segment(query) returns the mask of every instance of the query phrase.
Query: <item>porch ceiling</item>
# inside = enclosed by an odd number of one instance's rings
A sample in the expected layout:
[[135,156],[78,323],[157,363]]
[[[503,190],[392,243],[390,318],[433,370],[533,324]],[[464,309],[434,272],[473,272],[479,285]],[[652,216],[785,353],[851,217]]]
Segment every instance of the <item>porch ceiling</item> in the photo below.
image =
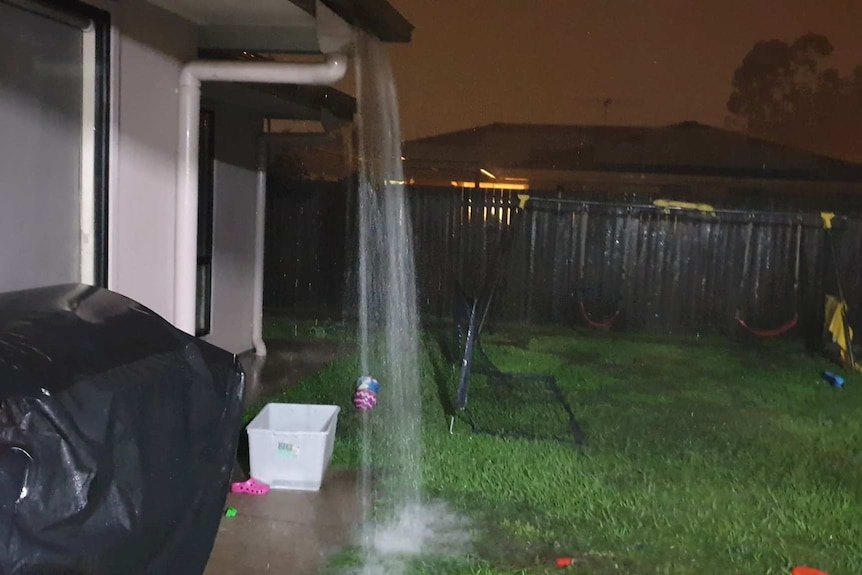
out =
[[240,107],[272,119],[286,119],[320,121],[327,126],[333,126],[352,121],[356,108],[356,103],[354,98],[332,87],[321,86],[272,85],[241,83],[212,83],[208,82],[203,84],[202,95],[205,100],[215,101]]
[[387,42],[410,42],[413,26],[385,0],[147,0],[151,3],[191,21],[199,25],[199,46],[202,51],[239,51],[282,53],[319,53],[326,50],[324,35],[335,29],[341,35],[348,24],[361,28]]
[[149,0],[150,2],[203,26],[286,26],[290,27],[299,26],[314,27],[314,16],[289,0]]

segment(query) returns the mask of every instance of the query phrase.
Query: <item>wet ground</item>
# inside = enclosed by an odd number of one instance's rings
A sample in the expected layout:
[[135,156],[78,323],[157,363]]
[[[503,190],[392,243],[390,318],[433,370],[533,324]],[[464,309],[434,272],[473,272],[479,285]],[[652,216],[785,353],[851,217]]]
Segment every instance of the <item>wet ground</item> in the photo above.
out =
[[251,353],[241,356],[242,363],[247,375],[245,398],[245,405],[252,405],[298,382],[301,378],[318,372],[335,359],[342,357],[354,351],[355,345],[350,343],[320,340],[281,340],[266,342],[267,350],[267,357],[262,361]]
[[[236,517],[223,517],[205,575],[249,575],[269,573],[297,575],[316,575],[324,565],[326,556],[350,543],[352,529],[359,518],[355,472],[333,471],[328,473],[319,492],[276,491],[260,496],[228,494],[226,505],[237,509]],[[264,401],[277,392],[322,369],[330,362],[353,351],[352,344],[316,340],[267,342],[268,356],[264,363],[249,355],[242,358],[248,377],[245,401],[246,405]],[[241,449],[240,464],[246,466]]]
[[263,496],[229,495],[226,504],[235,508],[238,512],[234,518],[223,518],[205,575],[249,575],[258,574],[311,575],[319,573],[324,566],[327,556],[350,544],[353,528],[360,517],[356,494],[355,473],[338,471],[328,474],[319,492],[273,491]]

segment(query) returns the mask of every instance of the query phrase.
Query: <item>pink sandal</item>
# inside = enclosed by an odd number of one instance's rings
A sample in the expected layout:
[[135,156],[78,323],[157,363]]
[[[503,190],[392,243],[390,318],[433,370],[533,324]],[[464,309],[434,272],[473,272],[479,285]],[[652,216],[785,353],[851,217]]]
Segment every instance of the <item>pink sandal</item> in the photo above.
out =
[[253,478],[250,478],[246,481],[242,482],[238,482],[231,484],[231,492],[237,494],[262,495],[267,493],[270,491],[270,487],[266,484]]

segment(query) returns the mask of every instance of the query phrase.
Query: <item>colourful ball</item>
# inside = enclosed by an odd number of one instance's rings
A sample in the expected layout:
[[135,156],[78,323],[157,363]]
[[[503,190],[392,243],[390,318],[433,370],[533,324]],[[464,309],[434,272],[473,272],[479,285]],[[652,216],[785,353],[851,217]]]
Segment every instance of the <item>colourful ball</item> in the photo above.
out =
[[375,393],[367,389],[356,390],[353,399],[354,407],[362,411],[367,411],[373,409],[375,406],[377,401],[377,397]]

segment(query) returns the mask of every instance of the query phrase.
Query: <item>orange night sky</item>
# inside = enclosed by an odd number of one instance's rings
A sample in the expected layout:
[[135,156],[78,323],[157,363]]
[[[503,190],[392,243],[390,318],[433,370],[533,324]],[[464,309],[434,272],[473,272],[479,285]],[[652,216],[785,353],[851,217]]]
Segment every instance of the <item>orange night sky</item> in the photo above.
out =
[[609,109],[609,124],[661,125],[690,119],[723,127],[733,71],[756,41],[775,38],[789,42],[808,31],[825,34],[835,47],[834,62],[845,73],[862,60],[862,2],[855,0],[639,0],[390,0],[393,5],[416,26],[411,45],[389,45],[399,93],[404,140],[500,121],[511,122],[592,124],[603,122],[602,98],[619,98]]

